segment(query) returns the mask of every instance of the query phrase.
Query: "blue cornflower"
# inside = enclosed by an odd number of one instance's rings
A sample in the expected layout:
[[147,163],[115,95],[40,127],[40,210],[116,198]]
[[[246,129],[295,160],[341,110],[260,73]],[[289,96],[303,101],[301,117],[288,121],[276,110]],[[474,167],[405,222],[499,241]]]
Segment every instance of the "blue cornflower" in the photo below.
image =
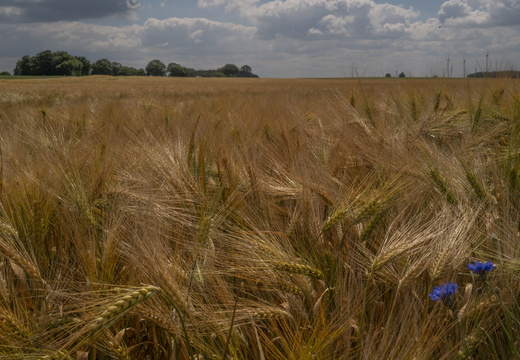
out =
[[469,263],[467,267],[472,273],[480,275],[479,276],[478,281],[483,283],[485,284],[486,283],[487,275],[490,271],[496,268],[496,264],[495,266],[491,261],[483,262],[476,261],[473,263]]
[[479,275],[487,273],[496,268],[496,264],[495,266],[491,261],[485,262],[474,261],[476,262],[472,263],[471,263],[467,266],[470,271],[475,274],[479,274]]
[[435,301],[439,301],[440,300],[446,303],[446,302],[450,297],[456,293],[458,286],[456,283],[447,282],[447,283],[437,286],[433,289],[429,295],[431,300]]

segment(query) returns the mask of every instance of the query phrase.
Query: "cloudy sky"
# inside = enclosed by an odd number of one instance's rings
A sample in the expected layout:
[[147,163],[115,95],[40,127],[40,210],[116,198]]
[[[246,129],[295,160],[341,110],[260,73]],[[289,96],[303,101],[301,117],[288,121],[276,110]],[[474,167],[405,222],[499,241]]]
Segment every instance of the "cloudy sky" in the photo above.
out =
[[166,64],[173,62],[196,69],[214,69],[230,63],[240,66],[247,64],[261,77],[316,77],[379,76],[403,71],[411,76],[444,75],[449,57],[454,76],[462,76],[465,58],[467,73],[485,69],[487,51],[489,68],[514,68],[520,71],[520,0],[389,0],[385,1],[361,0],[128,0],[0,0],[0,71],[13,71],[16,61],[24,55],[34,55],[42,50],[66,51],[73,55],[84,56],[93,61],[104,58],[138,68],[144,68],[149,61],[157,58]]

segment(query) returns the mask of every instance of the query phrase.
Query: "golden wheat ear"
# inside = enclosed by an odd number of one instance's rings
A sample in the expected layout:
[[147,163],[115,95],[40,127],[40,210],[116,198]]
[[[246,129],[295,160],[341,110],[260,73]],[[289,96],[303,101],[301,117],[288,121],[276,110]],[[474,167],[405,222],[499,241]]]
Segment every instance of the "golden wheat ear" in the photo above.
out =
[[95,332],[109,325],[133,307],[147,299],[161,289],[154,286],[147,286],[132,292],[124,296],[110,305],[102,312],[100,316],[93,321],[89,326],[89,330]]
[[[32,258],[25,249],[19,250],[14,246],[21,243],[18,232],[15,228],[0,218],[0,254],[4,255],[5,257],[25,271],[29,275],[33,278],[39,280],[41,284],[46,285],[46,283]],[[19,244],[18,248],[23,247]]]
[[277,262],[273,264],[275,269],[283,271],[290,273],[305,275],[318,279],[323,280],[324,276],[323,272],[311,266],[302,264],[294,263],[286,262],[288,263],[281,262]]

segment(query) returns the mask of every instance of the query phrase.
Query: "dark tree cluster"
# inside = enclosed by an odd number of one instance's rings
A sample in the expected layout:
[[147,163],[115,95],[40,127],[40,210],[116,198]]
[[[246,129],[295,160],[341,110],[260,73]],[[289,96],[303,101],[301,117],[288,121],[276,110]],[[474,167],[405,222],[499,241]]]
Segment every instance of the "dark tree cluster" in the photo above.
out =
[[98,60],[92,64],[90,75],[101,75],[124,76],[145,76],[145,70],[141,69],[136,69],[132,67],[123,66],[123,65],[117,62],[111,62],[107,59],[103,58],[103,59]]
[[125,76],[144,76],[146,72],[142,69],[136,69],[131,67],[123,66],[119,63],[110,61],[106,59],[100,59],[93,63],[83,56],[73,56],[63,51],[59,51],[53,52],[49,50],[45,50],[33,56],[26,55],[19,59],[14,70],[14,75],[51,76],[77,76],[100,75]]
[[146,67],[146,75],[151,76],[189,77],[253,77],[258,78],[258,75],[252,73],[252,69],[249,65],[245,65],[240,68],[233,64],[227,64],[218,69],[210,70],[198,70],[185,67],[176,63],[169,63],[167,66],[159,60],[151,60]]
[[14,70],[14,75],[51,76],[76,76],[99,75],[122,76],[159,76],[182,77],[259,77],[252,72],[250,65],[245,65],[240,68],[233,64],[227,64],[220,68],[215,70],[197,70],[185,67],[175,63],[169,63],[167,66],[159,60],[153,60],[149,62],[145,69],[138,69],[131,67],[124,66],[117,62],[112,62],[105,58],[96,61],[92,63],[84,57],[80,56],[73,56],[63,51],[59,51],[53,52],[49,50],[45,50],[33,56],[26,55],[19,59]]
[[89,60],[82,56],[73,56],[63,51],[59,51],[53,52],[49,50],[45,50],[33,56],[25,55],[18,61],[14,70],[14,75],[56,76],[66,75],[75,76],[85,76],[90,74],[90,69],[91,65]]
[[506,70],[502,71],[498,71],[478,72],[467,75],[467,77],[472,78],[472,77],[481,78],[520,78],[520,71],[510,70]]

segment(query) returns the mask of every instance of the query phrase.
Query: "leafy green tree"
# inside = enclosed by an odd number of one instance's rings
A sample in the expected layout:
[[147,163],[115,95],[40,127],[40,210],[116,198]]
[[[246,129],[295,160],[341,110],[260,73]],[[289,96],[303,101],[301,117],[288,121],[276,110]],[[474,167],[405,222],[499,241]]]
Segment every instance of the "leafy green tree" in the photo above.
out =
[[173,77],[187,77],[188,75],[188,69],[176,63],[169,63],[167,67],[168,76]]
[[164,76],[166,72],[166,66],[159,60],[153,60],[148,63],[148,64],[145,69],[148,76]]
[[245,77],[258,78],[258,75],[252,73],[252,70],[250,66],[248,65],[243,65],[240,69],[236,75],[238,77]]
[[32,71],[32,75],[54,75],[55,71],[53,61],[53,53],[49,50],[45,50],[35,55],[32,59],[32,63],[33,63],[31,67]]
[[11,76],[11,73],[7,71],[2,71],[1,73],[0,71],[0,76]]
[[117,74],[115,75],[120,76],[132,76],[133,74],[133,70],[136,70],[129,67],[123,66],[121,66],[118,70]]
[[93,75],[111,75],[112,73],[111,63],[108,59],[104,58],[99,60],[98,60],[92,64],[92,68],[91,73]]
[[252,68],[248,65],[243,65],[240,69],[241,72],[247,72],[252,73]]
[[76,59],[77,58],[74,58],[64,61],[56,67],[56,72],[65,75],[76,76],[80,76],[82,67],[83,66],[82,62]]
[[63,63],[69,61],[75,58],[66,52],[62,51],[57,51],[52,53],[52,63],[51,68],[52,68],[51,72],[46,75],[70,75],[69,70],[72,70],[72,64],[67,65],[59,67]]
[[239,71],[236,76],[237,77],[245,77],[254,78],[258,78],[259,76],[250,72],[247,72]]
[[28,55],[26,55],[17,61],[16,66],[14,70],[14,75],[32,75],[33,67],[32,57]]
[[117,75],[120,76],[138,76],[145,75],[144,70],[140,69],[140,70],[133,68],[134,67],[121,66],[118,71]]
[[236,65],[232,64],[226,64],[225,66],[219,69],[219,71],[223,73],[224,75],[229,77],[232,76],[236,76],[236,75],[239,71],[238,67]]
[[83,65],[81,61],[66,52],[62,51],[59,51],[52,53],[52,69],[49,75],[63,75],[80,76]]
[[111,71],[111,75],[116,76],[119,74],[119,71],[122,66],[123,65],[117,62],[111,62],[110,65]]
[[80,61],[82,64],[80,75],[82,76],[86,76],[90,75],[91,65],[90,61],[85,57],[81,56],[76,56],[76,59]]

